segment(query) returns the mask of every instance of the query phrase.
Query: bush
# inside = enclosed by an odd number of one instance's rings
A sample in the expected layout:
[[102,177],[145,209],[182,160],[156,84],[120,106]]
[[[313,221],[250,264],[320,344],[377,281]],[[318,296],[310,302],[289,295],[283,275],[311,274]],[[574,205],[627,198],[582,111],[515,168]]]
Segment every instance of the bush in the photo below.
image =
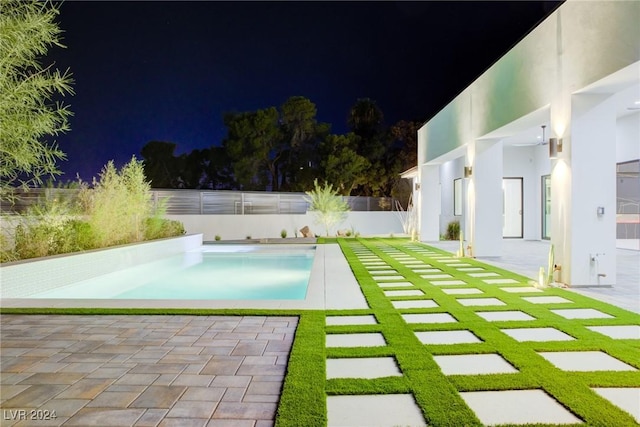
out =
[[155,217],[145,219],[144,230],[144,239],[149,240],[180,236],[185,234],[185,230],[183,224],[178,221]]
[[282,229],[280,234],[283,239],[287,237],[287,233],[286,229]]
[[54,223],[41,220],[32,223],[18,225],[16,229],[14,253],[17,258],[22,259],[49,256],[90,249],[95,247],[95,241],[93,233],[89,224],[83,221],[73,219],[69,219]]
[[215,235],[215,241],[219,241],[221,240],[221,236],[219,235]]
[[457,240],[459,239],[460,231],[460,223],[457,221],[453,221],[448,224],[447,228],[446,235],[447,240]]

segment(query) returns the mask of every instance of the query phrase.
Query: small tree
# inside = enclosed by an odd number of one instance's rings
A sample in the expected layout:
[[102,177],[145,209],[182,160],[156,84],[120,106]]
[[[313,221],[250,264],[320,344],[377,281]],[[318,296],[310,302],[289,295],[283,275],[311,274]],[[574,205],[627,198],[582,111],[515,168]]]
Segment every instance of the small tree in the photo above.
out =
[[335,190],[334,192],[333,186],[325,182],[324,186],[320,187],[316,178],[314,181],[314,190],[306,192],[304,199],[310,205],[309,210],[315,213],[316,217],[316,221],[324,225],[327,237],[329,235],[329,231],[332,226],[342,223],[347,218],[347,212],[351,210],[348,204]]
[[68,120],[71,113],[65,105],[51,101],[55,97],[73,93],[71,74],[67,71],[62,73],[50,66],[45,68],[39,61],[39,57],[45,57],[50,46],[60,46],[60,30],[55,20],[58,14],[58,6],[53,2],[34,0],[0,1],[0,200],[12,199],[12,187],[19,185],[27,186],[42,183],[42,178],[48,175],[52,176],[60,173],[55,163],[66,155],[52,142],[45,139],[70,130]]

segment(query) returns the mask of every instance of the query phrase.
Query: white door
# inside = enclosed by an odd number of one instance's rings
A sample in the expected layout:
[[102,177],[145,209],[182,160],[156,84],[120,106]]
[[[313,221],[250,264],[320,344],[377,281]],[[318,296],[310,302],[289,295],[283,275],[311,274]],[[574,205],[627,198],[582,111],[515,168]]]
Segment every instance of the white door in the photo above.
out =
[[523,178],[503,178],[503,237],[508,238],[523,238],[523,233],[522,192],[523,182]]

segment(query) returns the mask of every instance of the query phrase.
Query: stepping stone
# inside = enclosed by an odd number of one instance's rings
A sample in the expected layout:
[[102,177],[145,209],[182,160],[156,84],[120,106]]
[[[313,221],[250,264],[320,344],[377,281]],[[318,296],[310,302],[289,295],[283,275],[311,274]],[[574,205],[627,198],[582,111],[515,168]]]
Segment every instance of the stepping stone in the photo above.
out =
[[567,334],[554,328],[548,327],[544,327],[542,328],[523,328],[501,329],[501,331],[515,339],[515,340],[520,342],[531,341],[537,342],[554,341],[571,341],[575,339]]
[[416,289],[417,290],[392,290],[384,291],[385,296],[390,297],[394,297],[415,296],[423,296],[424,292],[420,290]]
[[400,275],[392,275],[382,276],[377,275],[371,277],[376,281],[387,281],[400,280],[405,279],[405,277]]
[[416,264],[418,264],[418,265],[422,264],[421,262],[415,259],[408,259],[404,260],[400,260],[399,262],[404,265],[408,266]]
[[466,272],[473,271],[482,271],[486,269],[479,267],[466,267],[464,268],[457,268],[458,271]]
[[469,375],[486,374],[515,373],[519,371],[498,354],[475,354],[473,355],[451,355],[433,356],[435,361],[445,375]]
[[502,306],[506,305],[504,302],[496,298],[463,298],[455,300],[459,303],[464,306]]
[[636,325],[622,325],[620,326],[591,326],[587,328],[595,332],[597,332],[615,339],[640,339],[640,326]]
[[531,303],[536,304],[545,304],[566,303],[572,303],[573,301],[565,299],[565,298],[557,296],[540,296],[536,297],[522,297],[522,299]]
[[451,278],[452,276],[448,274],[425,274],[420,276],[423,278],[426,279],[436,279]]
[[326,334],[326,348],[341,347],[365,347],[386,346],[386,341],[381,333],[356,333],[352,334]]
[[366,262],[362,262],[362,264],[366,266],[381,265],[386,265],[386,263],[382,261],[370,261]]
[[326,316],[326,325],[330,326],[339,325],[365,325],[378,324],[374,315],[353,315],[349,316]]
[[370,273],[380,275],[397,275],[398,273],[396,270],[392,269],[381,269]]
[[409,266],[407,266],[415,272],[417,268],[418,269],[424,269],[433,267],[429,264],[419,263],[421,264],[417,264]]
[[397,273],[397,271],[385,265],[376,265],[374,266],[365,266],[366,269],[371,273],[382,274],[386,271]]
[[424,268],[420,269],[413,269],[413,272],[419,274],[424,274],[429,273],[433,274],[434,273],[442,273],[442,270],[438,269],[435,269]]
[[630,414],[635,418],[636,422],[640,424],[640,388],[591,388],[599,395]]
[[382,283],[378,283],[378,286],[382,288],[404,287],[413,287],[413,284],[409,282],[380,282]]
[[457,323],[456,319],[448,313],[429,313],[427,314],[403,314],[402,317],[405,321],[410,324],[421,323]]
[[424,344],[452,344],[475,343],[483,342],[478,337],[471,332],[466,330],[459,330],[455,331],[432,331],[414,332],[417,338]]
[[460,280],[430,280],[430,284],[437,286],[458,285],[466,285],[468,284],[464,281]]
[[539,292],[543,292],[542,290],[531,286],[521,286],[517,287],[501,287],[500,289],[506,292],[513,293],[522,293]]
[[431,300],[404,300],[402,301],[392,301],[392,305],[396,308],[400,309],[403,308],[431,308],[438,307],[438,305],[435,301]]
[[453,264],[461,264],[462,262],[462,261],[454,259],[452,260],[442,260],[441,262],[444,264],[451,265],[455,267]]
[[556,309],[550,311],[566,319],[583,319],[606,318],[613,318],[613,316],[609,315],[598,310],[592,309]]
[[521,311],[492,311],[488,312],[476,312],[477,315],[488,321],[524,321],[535,320],[535,318]]
[[326,375],[327,379],[336,378],[365,378],[369,379],[393,376],[402,376],[402,375],[393,357],[372,357],[370,358],[352,358],[330,359],[326,359]]
[[387,394],[385,395],[343,395],[327,397],[327,425],[333,427],[376,426],[426,426],[422,413],[411,394]]
[[568,424],[581,423],[582,421],[566,409],[554,399],[542,390],[515,390],[511,391],[494,391],[460,392],[460,395],[465,402],[474,412],[483,425],[524,424]]
[[602,371],[635,371],[637,369],[601,351],[568,351],[566,352],[539,352],[537,353],[560,369],[566,371],[577,371],[581,372]]
[[481,294],[484,292],[479,289],[475,288],[455,288],[453,289],[442,289],[442,292],[449,295],[470,294]]
[[482,273],[468,273],[469,276],[477,278],[484,277],[496,277],[500,275],[494,272],[484,272]]
[[467,263],[458,263],[460,264],[450,265],[453,267],[460,270],[460,267],[472,267],[472,265]]
[[487,279],[482,281],[485,283],[490,284],[505,284],[520,283],[516,280],[512,279]]

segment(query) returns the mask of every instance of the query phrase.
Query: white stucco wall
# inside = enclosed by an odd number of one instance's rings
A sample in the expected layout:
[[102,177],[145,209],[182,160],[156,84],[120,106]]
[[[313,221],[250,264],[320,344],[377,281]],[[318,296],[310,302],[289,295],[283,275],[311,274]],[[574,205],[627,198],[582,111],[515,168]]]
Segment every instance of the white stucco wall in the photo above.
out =
[[617,122],[616,147],[616,161],[619,163],[640,159],[640,111],[632,114],[619,118]]
[[[184,225],[187,233],[203,233],[203,241],[213,241],[218,234],[223,240],[234,240],[245,239],[249,236],[254,239],[275,238],[281,238],[280,234],[283,229],[287,231],[287,237],[294,237],[296,231],[307,225],[316,235],[325,235],[324,227],[315,221],[315,217],[311,212],[304,215],[183,215],[167,215],[169,219],[181,221]],[[354,230],[363,236],[399,234],[403,233],[402,225],[396,212],[380,211],[378,212],[349,212],[346,221],[330,230],[330,235],[335,235],[337,230]],[[302,235],[298,231],[298,236]]]

